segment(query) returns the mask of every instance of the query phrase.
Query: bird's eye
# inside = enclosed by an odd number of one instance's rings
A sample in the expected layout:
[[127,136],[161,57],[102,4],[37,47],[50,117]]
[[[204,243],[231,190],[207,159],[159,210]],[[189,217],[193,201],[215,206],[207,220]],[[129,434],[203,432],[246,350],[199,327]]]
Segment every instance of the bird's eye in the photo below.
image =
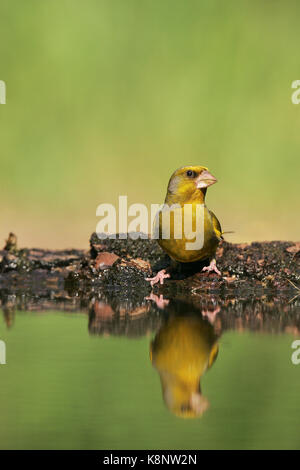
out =
[[186,175],[190,178],[194,178],[196,176],[196,172],[192,170],[188,170],[186,173]]

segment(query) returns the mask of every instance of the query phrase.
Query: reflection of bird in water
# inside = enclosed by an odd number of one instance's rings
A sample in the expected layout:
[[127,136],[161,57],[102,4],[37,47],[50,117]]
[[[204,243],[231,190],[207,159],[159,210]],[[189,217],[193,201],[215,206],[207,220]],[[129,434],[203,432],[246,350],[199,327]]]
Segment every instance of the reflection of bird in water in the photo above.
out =
[[157,333],[150,347],[150,357],[153,365],[159,373],[161,382],[164,401],[169,410],[180,417],[197,417],[202,415],[209,405],[208,401],[201,393],[200,380],[205,371],[211,367],[217,357],[218,351],[217,336],[212,325],[206,320],[202,318],[200,312],[187,314],[183,310],[181,314],[171,314]]

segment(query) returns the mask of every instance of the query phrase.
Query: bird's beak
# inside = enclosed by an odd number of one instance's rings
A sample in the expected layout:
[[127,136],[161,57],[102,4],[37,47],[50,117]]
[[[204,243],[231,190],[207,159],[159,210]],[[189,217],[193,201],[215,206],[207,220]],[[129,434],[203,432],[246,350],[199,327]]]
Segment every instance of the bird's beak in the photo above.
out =
[[199,393],[192,393],[190,400],[191,407],[195,413],[196,415],[201,416],[209,407],[209,401],[204,396]]
[[217,182],[217,180],[209,171],[205,170],[199,175],[199,176],[197,180],[197,187],[198,189],[203,188],[207,188],[207,187],[212,185]]

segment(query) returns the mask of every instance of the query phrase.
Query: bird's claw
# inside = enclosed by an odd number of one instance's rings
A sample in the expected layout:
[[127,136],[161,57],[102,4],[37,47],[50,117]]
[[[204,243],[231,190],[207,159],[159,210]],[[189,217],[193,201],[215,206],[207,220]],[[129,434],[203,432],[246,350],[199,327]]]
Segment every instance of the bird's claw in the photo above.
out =
[[150,282],[151,286],[152,286],[159,282],[161,285],[164,284],[164,279],[169,278],[170,278],[170,274],[166,273],[166,270],[164,269],[160,271],[152,278],[146,278],[146,280]]
[[209,265],[210,266],[206,266],[201,270],[204,272],[206,272],[211,273],[209,272],[214,272],[220,276],[222,275],[220,271],[219,270],[216,265],[216,261],[214,260],[212,260]]

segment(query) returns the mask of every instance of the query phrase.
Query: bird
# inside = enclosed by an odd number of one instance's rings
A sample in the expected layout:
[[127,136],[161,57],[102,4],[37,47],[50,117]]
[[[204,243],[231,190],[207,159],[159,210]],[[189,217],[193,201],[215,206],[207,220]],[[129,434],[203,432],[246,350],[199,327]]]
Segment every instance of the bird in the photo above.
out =
[[204,373],[212,366],[216,359],[219,351],[218,338],[213,326],[197,312],[196,314],[186,309],[178,314],[171,313],[163,324],[150,345],[150,361],[159,374],[162,388],[163,399],[169,411],[181,418],[196,418],[202,416],[209,406],[209,400],[202,394],[200,380]]
[[[180,167],[172,175],[169,181],[164,205],[158,212],[155,218],[153,232],[160,246],[171,257],[172,265],[180,263],[186,264],[203,260],[209,260],[209,264],[201,270],[209,273],[214,272],[221,277],[221,273],[217,267],[215,255],[219,242],[223,239],[221,225],[215,214],[205,206],[205,198],[208,187],[216,183],[217,179],[210,173],[207,167],[196,165]],[[157,283],[164,284],[164,279],[172,277],[167,269],[163,269],[151,278],[146,278],[152,286]],[[190,215],[191,223],[188,228],[186,221]],[[199,243],[195,247],[191,246],[198,238]],[[164,216],[169,212],[169,218]]]

